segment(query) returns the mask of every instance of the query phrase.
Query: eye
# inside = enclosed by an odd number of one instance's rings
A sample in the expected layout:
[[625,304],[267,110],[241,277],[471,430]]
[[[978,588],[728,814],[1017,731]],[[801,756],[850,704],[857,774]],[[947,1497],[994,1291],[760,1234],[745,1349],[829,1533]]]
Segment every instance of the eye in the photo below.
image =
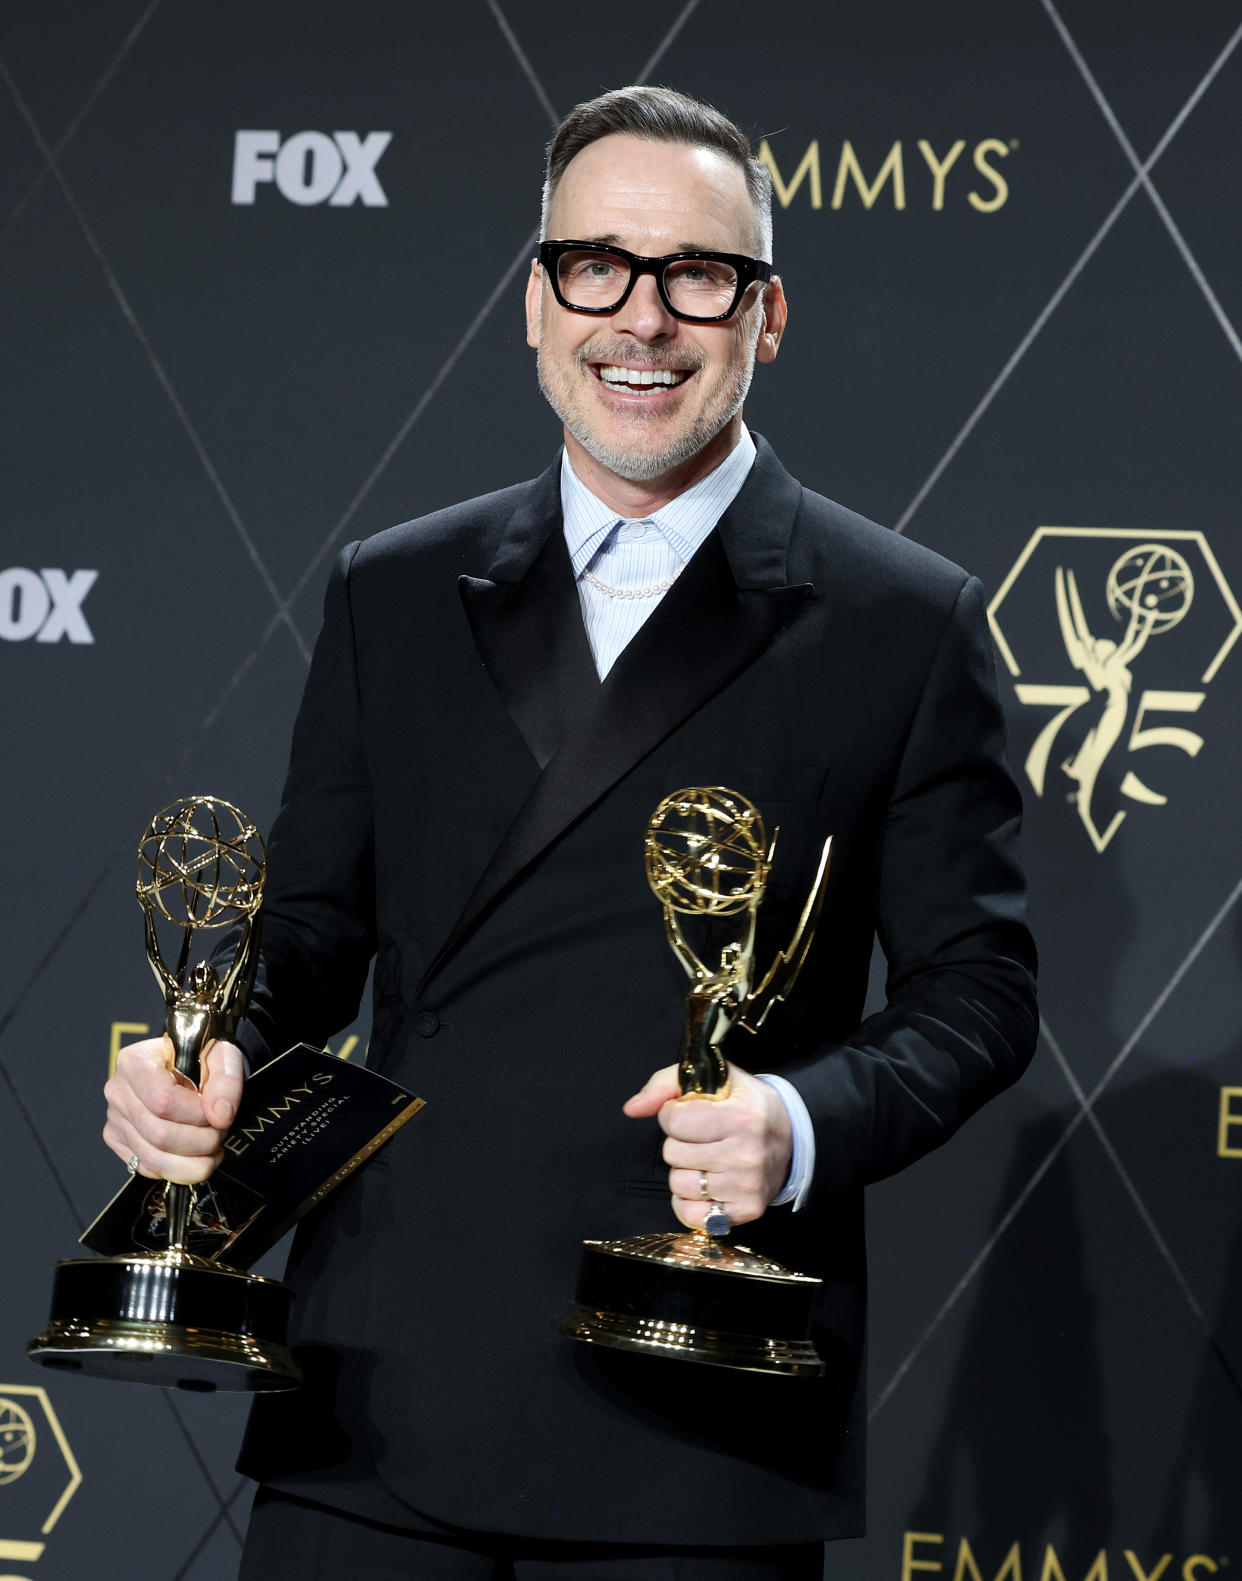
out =
[[665,279],[681,288],[691,290],[711,290],[715,291],[732,290],[736,281],[736,274],[731,266],[712,259],[684,259],[670,265]]
[[569,254],[562,259],[561,276],[566,279],[593,280],[603,281],[613,278],[617,272],[617,262],[605,256],[599,255]]

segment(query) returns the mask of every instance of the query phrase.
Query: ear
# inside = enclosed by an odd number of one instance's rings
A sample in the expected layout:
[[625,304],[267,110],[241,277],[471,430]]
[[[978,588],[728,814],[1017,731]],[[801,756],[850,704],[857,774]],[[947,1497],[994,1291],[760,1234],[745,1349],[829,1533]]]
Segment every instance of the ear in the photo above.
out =
[[764,288],[762,302],[764,320],[756,350],[756,361],[767,363],[774,361],[786,326],[788,309],[782,282],[778,276],[773,276]]
[[543,272],[537,259],[533,259],[525,293],[526,335],[528,345],[537,349],[540,343]]

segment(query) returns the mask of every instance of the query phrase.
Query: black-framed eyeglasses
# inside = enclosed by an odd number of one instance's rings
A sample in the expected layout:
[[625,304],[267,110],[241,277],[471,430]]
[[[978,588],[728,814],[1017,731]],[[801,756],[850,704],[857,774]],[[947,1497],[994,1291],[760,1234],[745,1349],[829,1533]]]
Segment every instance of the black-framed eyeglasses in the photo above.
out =
[[696,250],[655,257],[638,256],[620,248],[575,240],[541,241],[537,257],[549,276],[557,303],[571,311],[599,315],[612,313],[623,307],[640,275],[653,275],[663,304],[674,317],[692,323],[721,322],[731,317],[754,280],[770,281],[772,265],[743,255]]

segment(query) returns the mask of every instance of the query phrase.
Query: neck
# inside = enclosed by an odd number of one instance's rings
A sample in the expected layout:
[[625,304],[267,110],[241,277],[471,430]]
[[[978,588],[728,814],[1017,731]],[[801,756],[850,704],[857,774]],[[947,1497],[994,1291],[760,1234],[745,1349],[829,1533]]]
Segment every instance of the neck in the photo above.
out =
[[731,452],[740,438],[742,418],[740,411],[706,446],[680,465],[653,479],[635,482],[611,472],[592,457],[567,429],[563,435],[566,451],[575,475],[587,488],[620,516],[635,518],[650,516],[712,472]]

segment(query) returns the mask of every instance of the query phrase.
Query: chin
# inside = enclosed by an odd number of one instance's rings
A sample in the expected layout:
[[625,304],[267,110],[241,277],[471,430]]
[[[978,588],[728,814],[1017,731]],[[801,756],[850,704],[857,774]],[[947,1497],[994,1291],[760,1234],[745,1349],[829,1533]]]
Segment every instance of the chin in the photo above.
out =
[[681,436],[644,435],[645,443],[629,435],[603,435],[578,418],[565,422],[568,430],[594,460],[616,476],[635,483],[651,482],[689,461],[711,443],[735,414],[728,411],[710,419],[700,415]]
[[577,432],[571,427],[570,432],[590,457],[617,477],[622,477],[633,484],[647,484],[689,461],[714,439],[714,434],[689,433],[684,439],[649,451],[641,451],[633,446],[618,446],[606,443],[585,430]]
[[[700,411],[680,436],[654,433],[647,426],[654,414],[637,414],[633,429],[603,433],[583,414],[581,397],[576,400],[554,368],[547,365],[541,351],[536,367],[540,390],[565,427],[594,461],[616,476],[633,483],[649,483],[693,458],[718,435],[741,407],[750,381],[749,372],[739,381],[724,409],[712,415]],[[612,414],[599,414],[607,422]]]
[[653,481],[692,458],[709,440],[692,435],[673,445],[646,451],[618,447],[604,443],[586,431],[577,432],[570,430],[592,458],[611,473],[628,481],[642,483]]

